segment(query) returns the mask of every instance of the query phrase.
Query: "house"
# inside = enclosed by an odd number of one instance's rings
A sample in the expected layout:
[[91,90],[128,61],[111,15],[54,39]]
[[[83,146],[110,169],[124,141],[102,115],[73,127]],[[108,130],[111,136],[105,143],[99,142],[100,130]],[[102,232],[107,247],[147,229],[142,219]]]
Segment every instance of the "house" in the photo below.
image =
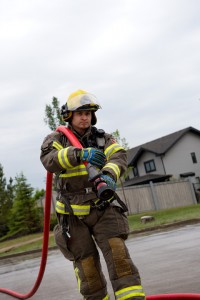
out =
[[172,180],[180,180],[189,176],[196,187],[196,189],[200,187],[200,131],[192,127],[188,127],[157,139],[141,145],[130,149],[127,151],[129,171],[128,176],[125,180],[124,185],[125,187],[129,186],[145,184],[151,182],[158,182]]

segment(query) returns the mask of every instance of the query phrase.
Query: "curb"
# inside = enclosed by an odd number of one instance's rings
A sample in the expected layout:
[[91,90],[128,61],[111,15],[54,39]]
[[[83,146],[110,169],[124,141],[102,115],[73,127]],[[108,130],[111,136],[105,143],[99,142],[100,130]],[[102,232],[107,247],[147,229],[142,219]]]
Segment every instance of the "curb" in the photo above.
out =
[[[30,255],[38,253],[39,255],[39,253],[42,254],[42,249],[40,248],[41,249],[28,250],[30,251],[15,253],[2,256],[0,256],[0,260],[7,259],[15,257]],[[56,246],[52,246],[48,248],[48,252],[52,250],[60,249]]]
[[[141,234],[150,233],[158,231],[165,230],[172,228],[177,228],[188,225],[192,225],[200,223],[200,219],[194,219],[190,220],[180,221],[177,222],[166,224],[155,226],[138,230],[133,230],[129,232],[129,235],[134,235]],[[42,253],[42,249],[40,248],[41,249],[37,249],[24,252],[16,253],[8,255],[1,256],[0,259],[0,260],[27,255],[29,255],[37,253]],[[56,246],[52,246],[48,248],[48,252],[50,251],[60,249]]]
[[143,233],[155,231],[164,230],[170,228],[174,228],[181,227],[187,225],[191,225],[195,224],[200,223],[200,219],[193,219],[189,220],[179,221],[172,223],[171,223],[160,225],[154,226],[147,228],[136,230],[130,231],[130,233],[131,235]]

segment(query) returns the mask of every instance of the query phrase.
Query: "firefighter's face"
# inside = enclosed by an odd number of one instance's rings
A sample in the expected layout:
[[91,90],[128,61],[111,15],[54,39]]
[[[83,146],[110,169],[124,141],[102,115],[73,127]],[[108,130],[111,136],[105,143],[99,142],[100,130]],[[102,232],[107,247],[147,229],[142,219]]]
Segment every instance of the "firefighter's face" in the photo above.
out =
[[80,133],[84,133],[87,128],[90,127],[91,123],[92,116],[92,112],[90,111],[76,111],[78,112],[73,112],[72,121],[72,125],[75,130]]

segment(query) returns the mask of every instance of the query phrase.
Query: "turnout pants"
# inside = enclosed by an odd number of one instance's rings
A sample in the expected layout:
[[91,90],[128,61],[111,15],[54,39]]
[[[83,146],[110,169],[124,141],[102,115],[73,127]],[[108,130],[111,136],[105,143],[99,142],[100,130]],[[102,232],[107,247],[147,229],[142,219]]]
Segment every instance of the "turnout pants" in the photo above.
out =
[[125,243],[129,230],[127,218],[121,211],[119,207],[110,205],[103,212],[96,209],[92,209],[90,214],[83,217],[71,216],[67,216],[68,220],[70,237],[66,242],[62,234],[61,226],[57,225],[54,230],[56,243],[65,257],[73,262],[80,293],[82,294],[85,300],[108,300],[107,286],[105,278],[102,271],[98,249],[98,247],[101,249],[106,263],[111,283],[114,291],[115,299],[120,300],[130,299],[139,300],[145,299],[145,295],[141,285],[141,279],[137,268],[132,261]]

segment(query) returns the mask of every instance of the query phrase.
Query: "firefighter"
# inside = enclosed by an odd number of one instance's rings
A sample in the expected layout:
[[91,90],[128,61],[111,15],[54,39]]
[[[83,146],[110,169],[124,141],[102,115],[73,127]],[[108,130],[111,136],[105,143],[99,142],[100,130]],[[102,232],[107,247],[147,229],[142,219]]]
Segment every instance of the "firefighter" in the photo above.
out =
[[[141,300],[145,298],[138,270],[132,261],[125,243],[129,232],[128,221],[125,213],[126,209],[125,205],[115,192],[117,181],[127,168],[126,150],[114,140],[113,136],[94,126],[97,121],[95,113],[101,107],[95,96],[83,90],[77,90],[69,96],[66,104],[61,107],[61,114],[64,121],[68,122],[68,127],[76,136],[83,148],[74,147],[62,132],[55,131],[45,138],[41,147],[41,161],[47,171],[55,174],[55,182],[57,193],[56,211],[58,218],[58,224],[54,229],[55,242],[65,257],[73,262],[74,269],[77,280],[79,290],[85,300],[109,300],[106,281],[101,269],[100,258],[98,248],[102,251],[107,267],[115,298],[119,300],[130,299]],[[109,192],[105,200],[97,193],[98,185],[89,178],[86,163],[92,166],[99,172],[98,180],[105,185]]]

